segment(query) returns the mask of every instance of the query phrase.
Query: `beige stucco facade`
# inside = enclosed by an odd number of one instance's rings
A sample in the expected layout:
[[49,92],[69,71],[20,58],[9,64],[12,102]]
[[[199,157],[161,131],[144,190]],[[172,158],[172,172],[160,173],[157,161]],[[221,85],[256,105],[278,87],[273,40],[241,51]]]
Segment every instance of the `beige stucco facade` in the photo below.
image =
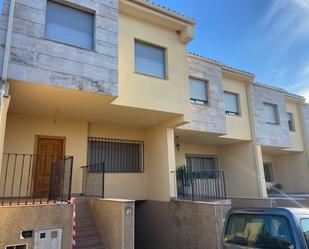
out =
[[227,75],[223,78],[223,90],[229,92],[234,93],[238,95],[239,106],[240,116],[234,116],[226,115],[227,133],[224,137],[227,138],[237,139],[250,141],[252,139],[251,134],[251,129],[249,113],[249,109],[247,91],[248,85],[251,83],[243,79],[234,77]]
[[[74,156],[72,191],[74,193],[81,193],[82,183],[82,172],[81,167],[87,165],[87,149],[88,137],[97,137],[143,141],[145,143],[144,156],[144,171],[140,173],[106,173],[105,178],[105,196],[109,198],[125,198],[137,200],[143,200],[147,199],[158,200],[169,200],[170,195],[174,196],[173,189],[171,191],[172,179],[170,173],[175,167],[174,150],[173,144],[174,140],[173,129],[169,128],[165,125],[146,129],[140,129],[136,128],[119,126],[110,124],[58,120],[56,123],[54,119],[41,118],[34,116],[8,115],[7,127],[4,150],[5,153],[11,153],[32,154],[35,149],[35,136],[40,135],[54,137],[64,137],[66,141],[66,156]],[[157,186],[157,179],[160,179],[161,185]],[[17,170],[15,175],[19,176],[20,172]],[[16,190],[20,187],[16,184],[15,188]],[[25,185],[23,189],[27,189]]]
[[[29,249],[34,247],[34,235],[35,231],[42,230],[60,228],[62,229],[62,239],[61,248],[71,248],[72,236],[72,226],[73,206],[65,204],[50,204],[48,205],[38,205],[18,206],[0,207],[0,223],[1,227],[5,227],[8,229],[1,229],[0,234],[0,247],[3,248],[8,245],[17,245],[26,244]],[[20,235],[22,231],[29,231],[33,231],[33,237],[26,239],[21,239]]]
[[[2,160],[2,156],[4,143],[6,124],[8,108],[9,108],[10,98],[3,98],[0,103],[0,163]],[[0,172],[1,170],[1,165],[0,167]]]
[[[186,156],[192,155],[216,157],[216,170],[224,172],[227,197],[244,198],[267,198],[267,193],[263,163],[273,163],[275,183],[281,183],[284,191],[290,193],[308,193],[309,163],[308,142],[304,129],[303,98],[289,94],[283,90],[255,84],[255,75],[228,67],[221,63],[187,53],[187,45],[194,37],[194,22],[175,13],[143,1],[135,0],[121,0],[116,3],[112,1],[104,4],[112,4],[106,26],[99,27],[97,51],[85,51],[63,44],[55,44],[49,41],[37,51],[26,53],[14,53],[13,62],[9,66],[10,83],[9,96],[2,99],[0,109],[0,162],[2,162],[2,152],[16,154],[34,154],[36,150],[36,136],[65,138],[65,155],[73,157],[72,193],[78,195],[82,192],[82,167],[89,163],[88,141],[89,137],[139,141],[143,142],[143,169],[139,172],[105,173],[104,194],[106,198],[129,199],[139,201],[146,200],[165,203],[177,197],[177,189],[175,175],[177,168],[186,165]],[[137,73],[135,69],[135,40],[163,48],[165,52],[166,78],[158,78]],[[282,127],[265,125],[260,100],[263,98],[279,102]],[[189,76],[207,83],[207,103],[203,104],[190,103],[190,89]],[[232,116],[225,112],[224,91],[237,95],[239,112]],[[13,191],[6,188],[5,197],[12,195],[27,195],[28,191],[25,180],[22,186],[13,183]],[[20,30],[15,28],[13,34],[21,39],[15,39],[14,52],[25,49],[23,40],[27,34],[19,34]],[[292,113],[294,118],[295,131],[287,132],[286,112]],[[11,169],[8,174],[8,178],[12,178],[11,171],[23,180],[22,169],[8,165]],[[43,57],[48,46],[55,49],[55,56]],[[97,214],[101,226],[109,218]],[[36,212],[41,215],[35,206],[29,217],[34,217]],[[4,182],[5,172],[1,171],[0,180]],[[42,37],[38,36],[36,42],[30,44],[40,44]],[[86,1],[85,7],[94,8],[91,3]],[[45,11],[45,6],[41,5],[40,13]],[[72,64],[72,59],[81,61]],[[87,64],[101,64],[96,67]],[[32,52],[41,56],[32,56]],[[44,61],[35,61],[37,57]],[[122,229],[119,223],[117,229]]]
[[273,184],[280,184],[282,187],[281,191],[288,193],[308,193],[308,186],[305,179],[307,179],[309,175],[309,165],[308,154],[306,148],[306,139],[304,127],[304,121],[302,108],[304,100],[296,96],[292,96],[288,94],[285,98],[286,109],[287,113],[291,113],[293,117],[293,122],[294,130],[290,131],[289,134],[291,141],[291,146],[287,149],[283,149],[272,147],[262,146],[262,150],[263,163],[267,163],[272,165],[273,173]]
[[[179,38],[177,34],[166,28],[146,22],[120,12],[119,57],[119,96],[112,104],[134,107],[180,114],[184,115],[184,120],[189,120],[190,115],[188,98],[189,98],[187,83],[188,76],[187,67],[187,54],[186,45],[179,42]],[[134,43],[136,39],[151,44],[162,47],[166,49],[166,70],[167,72],[166,79],[160,79],[135,73],[134,50]]]

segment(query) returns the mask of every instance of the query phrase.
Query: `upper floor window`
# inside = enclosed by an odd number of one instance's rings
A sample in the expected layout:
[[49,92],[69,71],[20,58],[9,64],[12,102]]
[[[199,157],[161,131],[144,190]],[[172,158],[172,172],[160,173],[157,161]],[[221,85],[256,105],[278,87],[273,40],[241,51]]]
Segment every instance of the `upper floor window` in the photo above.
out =
[[277,107],[278,109],[277,105],[272,104],[268,103],[264,103],[264,110],[265,122],[269,124],[278,125],[279,123],[278,112]]
[[140,41],[135,40],[135,72],[138,73],[147,75],[163,79],[166,78],[166,59],[165,52],[166,54],[166,49],[153,45],[148,44]]
[[207,86],[207,82],[198,79],[190,78],[189,77],[190,91],[190,101],[194,103],[201,104],[208,104],[208,95]]
[[240,114],[239,109],[239,105],[238,94],[233,93],[229,92],[224,92],[225,111],[226,114],[235,116],[239,116]]
[[287,113],[288,118],[288,122],[289,130],[293,132],[294,132],[296,131],[295,126],[294,117],[293,113]]
[[46,13],[45,30],[45,37],[49,39],[80,47],[89,49],[93,49],[94,45],[93,36],[94,38],[94,15],[90,13],[55,2],[51,1],[47,1]]

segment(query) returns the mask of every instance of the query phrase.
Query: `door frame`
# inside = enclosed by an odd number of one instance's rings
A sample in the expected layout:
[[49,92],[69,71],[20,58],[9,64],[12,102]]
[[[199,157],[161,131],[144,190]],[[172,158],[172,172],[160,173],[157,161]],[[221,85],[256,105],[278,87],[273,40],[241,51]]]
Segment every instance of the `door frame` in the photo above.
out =
[[[34,154],[33,152],[34,158],[37,154],[38,148],[38,143],[39,139],[49,139],[62,140],[63,150],[63,155],[65,158],[66,144],[66,137],[58,136],[40,135],[35,135],[34,142]],[[32,197],[35,197],[35,180],[36,173],[35,175],[36,167],[35,160],[33,160],[32,165],[32,170],[31,175],[32,173],[31,193]]]

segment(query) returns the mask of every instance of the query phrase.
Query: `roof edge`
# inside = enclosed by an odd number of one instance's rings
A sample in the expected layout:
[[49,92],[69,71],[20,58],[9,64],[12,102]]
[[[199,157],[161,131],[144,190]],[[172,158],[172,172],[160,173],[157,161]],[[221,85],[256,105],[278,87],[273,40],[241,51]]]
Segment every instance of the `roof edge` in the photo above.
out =
[[251,78],[255,78],[255,75],[252,73],[242,70],[231,67],[224,64],[219,61],[205,57],[195,53],[189,52],[188,51],[188,56],[192,58],[198,59],[203,61],[217,65],[222,67],[223,70],[227,70],[227,71],[243,75],[244,76]]
[[164,7],[157,4],[153,3],[149,1],[141,0],[125,0],[131,2],[132,2],[137,4],[148,8],[158,12],[160,13],[176,19],[180,21],[184,22],[191,25],[195,25],[197,23],[192,19],[188,18],[176,12]]

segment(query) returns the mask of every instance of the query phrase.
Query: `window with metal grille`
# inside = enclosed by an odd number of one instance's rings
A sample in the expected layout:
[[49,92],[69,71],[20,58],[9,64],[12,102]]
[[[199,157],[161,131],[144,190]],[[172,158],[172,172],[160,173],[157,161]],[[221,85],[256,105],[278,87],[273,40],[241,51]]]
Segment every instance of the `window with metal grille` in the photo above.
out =
[[274,182],[273,169],[272,164],[270,163],[264,163],[264,170],[265,178],[266,182]]
[[215,156],[194,155],[186,155],[186,162],[188,167],[192,168],[192,171],[213,171],[217,169],[217,157]]
[[295,126],[294,117],[293,113],[287,113],[288,118],[288,122],[289,130],[293,132],[294,132],[296,131]]
[[5,249],[27,249],[27,247],[28,249],[27,244],[24,244],[20,245],[16,245],[6,246]]
[[144,162],[144,141],[125,140],[102,138],[90,137],[88,140],[88,165],[102,165],[98,167],[89,167],[92,172],[103,172],[103,162],[104,164],[104,171],[107,172],[116,173],[143,172]]

